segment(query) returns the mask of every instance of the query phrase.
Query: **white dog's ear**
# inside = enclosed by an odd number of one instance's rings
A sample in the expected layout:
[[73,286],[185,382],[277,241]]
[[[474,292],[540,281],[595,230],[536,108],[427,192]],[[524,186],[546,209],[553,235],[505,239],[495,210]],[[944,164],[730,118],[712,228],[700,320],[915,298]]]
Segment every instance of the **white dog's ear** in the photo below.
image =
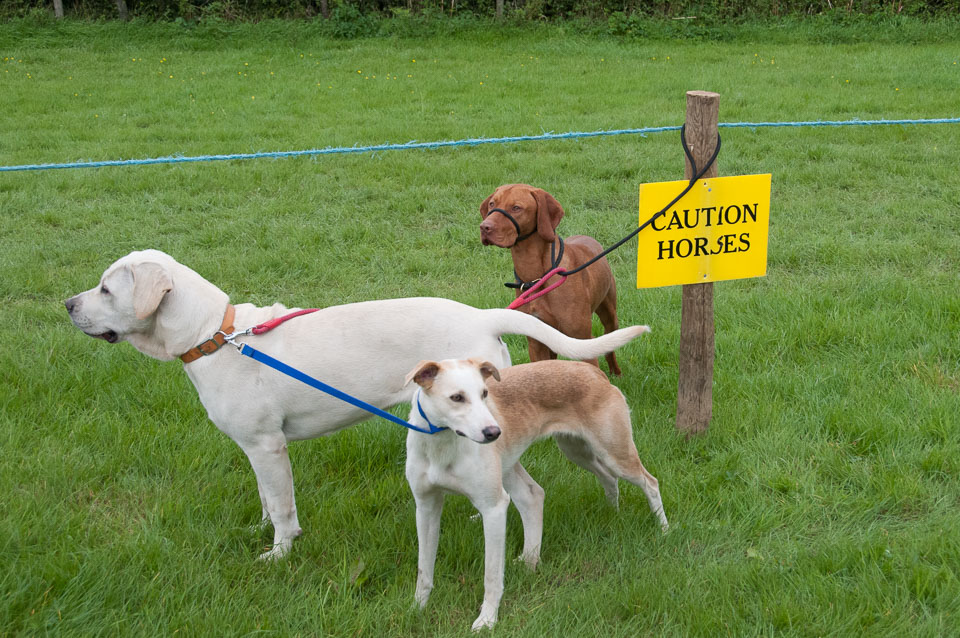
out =
[[492,376],[496,381],[500,382],[500,374],[498,369],[493,364],[488,361],[484,361],[477,359],[469,359],[473,364],[477,366],[483,379],[485,381]]
[[405,378],[405,386],[413,381],[425,389],[431,387],[440,369],[439,364],[433,361],[422,360]]
[[134,284],[133,291],[134,310],[137,319],[145,319],[154,313],[166,294],[172,290],[173,282],[168,272],[159,263],[147,262],[135,265],[131,269]]

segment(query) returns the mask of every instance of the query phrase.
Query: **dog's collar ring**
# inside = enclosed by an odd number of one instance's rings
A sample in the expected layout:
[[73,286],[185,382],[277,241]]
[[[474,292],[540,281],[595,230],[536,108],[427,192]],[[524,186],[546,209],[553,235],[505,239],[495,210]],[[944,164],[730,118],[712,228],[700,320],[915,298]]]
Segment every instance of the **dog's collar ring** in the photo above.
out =
[[[558,234],[551,246],[551,265],[548,272],[559,267],[564,254],[564,241]],[[519,289],[521,293],[529,289],[538,283],[543,278],[541,277],[532,281],[526,282],[521,279],[514,269],[515,283],[509,282],[503,284],[509,288]]]
[[232,304],[228,304],[219,330],[210,338],[202,342],[181,355],[180,359],[186,364],[208,355],[214,354],[216,352],[235,335],[231,334],[234,330],[233,324],[235,316],[235,308]]

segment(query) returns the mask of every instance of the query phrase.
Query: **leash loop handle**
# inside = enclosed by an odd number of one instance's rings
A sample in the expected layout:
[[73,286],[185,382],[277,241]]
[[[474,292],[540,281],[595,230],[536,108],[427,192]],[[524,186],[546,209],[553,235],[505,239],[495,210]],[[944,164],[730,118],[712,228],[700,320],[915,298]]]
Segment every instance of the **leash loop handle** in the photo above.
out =
[[302,309],[260,324],[249,329],[250,334],[259,335],[269,331],[286,321],[302,315],[309,314],[317,311],[319,309]]
[[[567,274],[561,274],[563,269],[558,266],[549,271],[538,280],[531,287],[524,291],[512,302],[508,305],[508,309],[516,309],[545,295],[561,285],[567,278]],[[552,277],[560,273],[560,279],[543,288],[547,281]]]

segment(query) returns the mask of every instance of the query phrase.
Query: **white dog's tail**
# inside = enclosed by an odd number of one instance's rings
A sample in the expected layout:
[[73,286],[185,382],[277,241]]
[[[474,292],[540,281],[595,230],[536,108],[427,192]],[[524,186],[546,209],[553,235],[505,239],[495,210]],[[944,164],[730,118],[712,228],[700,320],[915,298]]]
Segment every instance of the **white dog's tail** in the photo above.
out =
[[490,309],[483,312],[493,314],[496,318],[489,323],[499,336],[505,334],[515,334],[527,336],[541,342],[554,352],[569,359],[582,360],[598,358],[624,345],[635,338],[650,331],[649,326],[641,325],[627,327],[590,339],[577,339],[567,336],[531,315],[519,311],[506,309]]

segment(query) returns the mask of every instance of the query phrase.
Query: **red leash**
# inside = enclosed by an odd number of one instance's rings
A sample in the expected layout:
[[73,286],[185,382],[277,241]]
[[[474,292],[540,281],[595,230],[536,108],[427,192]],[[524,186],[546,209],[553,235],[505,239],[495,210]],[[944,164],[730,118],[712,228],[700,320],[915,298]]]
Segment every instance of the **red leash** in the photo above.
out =
[[267,332],[275,328],[285,322],[299,316],[315,312],[320,309],[303,309],[268,321],[253,327],[249,329],[249,332],[254,335],[259,335]]
[[564,270],[558,266],[545,274],[532,286],[528,289],[520,294],[515,300],[508,305],[508,309],[516,309],[545,295],[562,284],[567,279],[567,275],[561,275],[559,280],[551,284],[542,290],[537,290],[545,285],[548,279]]

